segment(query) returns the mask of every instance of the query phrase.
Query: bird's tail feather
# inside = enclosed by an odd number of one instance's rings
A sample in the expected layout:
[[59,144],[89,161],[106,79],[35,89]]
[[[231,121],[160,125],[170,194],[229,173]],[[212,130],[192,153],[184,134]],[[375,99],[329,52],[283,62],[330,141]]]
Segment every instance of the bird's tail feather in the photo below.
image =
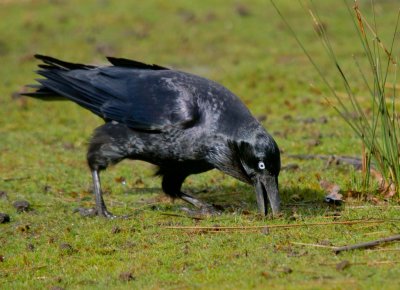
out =
[[92,66],[83,64],[66,62],[52,57],[38,54],[33,56],[44,63],[37,66],[41,69],[36,72],[46,77],[48,79],[44,80],[38,79],[37,81],[41,84],[29,85],[25,86],[25,88],[30,89],[34,89],[34,91],[24,91],[19,94],[23,96],[27,96],[44,100],[48,101],[63,100],[71,99],[73,101],[80,103],[80,102],[72,97],[67,97],[63,96],[56,91],[58,90],[51,89],[45,85],[45,82],[50,83],[52,78],[56,77],[55,71],[67,71],[75,69],[91,69],[96,67]]

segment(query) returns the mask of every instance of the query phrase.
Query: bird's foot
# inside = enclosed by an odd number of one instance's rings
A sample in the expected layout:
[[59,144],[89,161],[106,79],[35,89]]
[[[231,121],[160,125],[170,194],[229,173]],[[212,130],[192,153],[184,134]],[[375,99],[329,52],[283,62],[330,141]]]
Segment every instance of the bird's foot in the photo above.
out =
[[83,208],[81,207],[74,210],[74,213],[79,212],[82,217],[92,217],[97,216],[104,217],[108,219],[115,219],[117,218],[126,219],[130,217],[130,215],[118,216],[115,215],[110,212],[106,209],[103,209],[99,210],[95,208]]
[[117,216],[113,214],[106,209],[102,208],[101,210],[97,209],[97,215],[103,217],[107,218],[108,219],[113,219],[117,218]]

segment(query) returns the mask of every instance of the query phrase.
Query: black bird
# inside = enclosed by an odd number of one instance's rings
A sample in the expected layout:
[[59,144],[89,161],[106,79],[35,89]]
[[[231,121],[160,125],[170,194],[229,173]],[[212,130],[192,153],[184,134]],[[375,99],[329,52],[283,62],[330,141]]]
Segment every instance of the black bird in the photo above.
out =
[[278,177],[280,170],[280,151],[275,141],[252,115],[243,103],[231,92],[220,84],[192,74],[126,59],[107,57],[112,66],[95,66],[66,62],[48,56],[34,55],[43,62],[36,73],[46,78],[37,80],[41,85],[30,85],[37,90],[23,95],[46,100],[68,99],[87,109],[105,120],[105,124],[95,129],[87,154],[87,160],[92,174],[97,215],[109,218],[115,217],[107,209],[102,196],[99,173],[111,164],[115,164],[126,158],[146,161],[159,167],[158,174],[162,176],[162,190],[172,198],[180,198],[206,212],[213,212],[213,207],[181,191],[182,184],[187,176],[207,171],[215,168],[255,187],[258,207],[261,214],[267,214],[268,199],[274,215],[280,211],[280,199],[278,189]]

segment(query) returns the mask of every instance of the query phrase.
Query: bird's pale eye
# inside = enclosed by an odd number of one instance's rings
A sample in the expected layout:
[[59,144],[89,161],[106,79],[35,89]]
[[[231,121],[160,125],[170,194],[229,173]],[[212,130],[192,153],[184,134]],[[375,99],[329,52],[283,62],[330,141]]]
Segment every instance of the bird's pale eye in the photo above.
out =
[[264,170],[265,169],[265,165],[264,162],[260,161],[259,160],[258,167],[260,170]]

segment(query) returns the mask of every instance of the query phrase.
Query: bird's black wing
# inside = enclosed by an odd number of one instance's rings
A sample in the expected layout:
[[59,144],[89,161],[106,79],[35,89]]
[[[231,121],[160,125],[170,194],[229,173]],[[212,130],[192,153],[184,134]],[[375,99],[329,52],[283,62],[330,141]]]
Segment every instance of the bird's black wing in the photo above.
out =
[[177,71],[171,70],[155,65],[148,65],[134,61],[112,58],[108,59],[115,66],[96,67],[77,64],[72,64],[41,56],[41,59],[45,58],[46,65],[42,65],[38,73],[47,78],[38,81],[43,85],[35,92],[28,95],[45,99],[44,95],[62,96],[75,102],[108,121],[112,120],[125,124],[133,129],[157,132],[163,131],[170,127],[187,128],[194,125],[199,119],[200,115],[194,96],[193,88],[190,84],[193,76]]

